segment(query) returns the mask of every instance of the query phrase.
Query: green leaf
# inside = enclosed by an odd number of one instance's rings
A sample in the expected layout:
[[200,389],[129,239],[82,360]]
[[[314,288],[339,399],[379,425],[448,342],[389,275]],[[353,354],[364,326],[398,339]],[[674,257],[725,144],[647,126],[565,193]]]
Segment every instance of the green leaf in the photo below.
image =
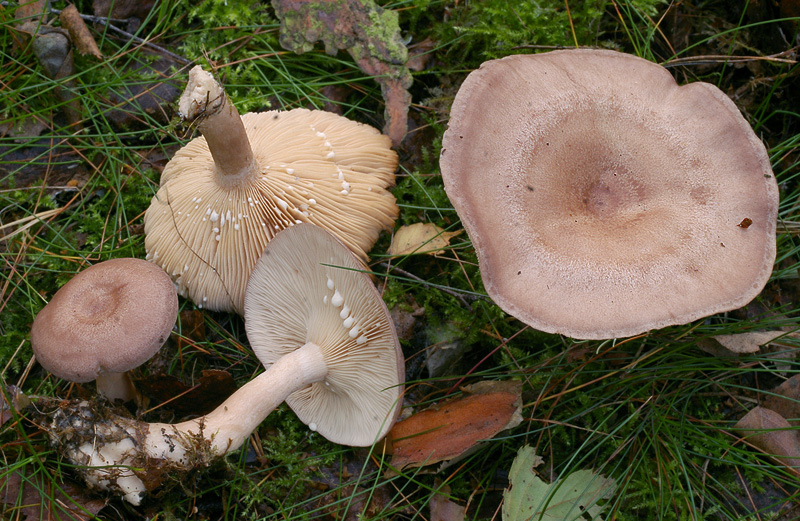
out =
[[589,470],[582,470],[569,474],[566,478],[558,480],[551,484],[547,484],[536,475],[532,469],[543,462],[531,446],[524,446],[520,450],[512,465],[509,475],[511,485],[504,493],[504,503],[502,509],[502,521],[545,521],[602,520],[599,514],[605,509],[605,505],[597,505],[598,501],[609,498],[616,487],[615,480],[596,474]]

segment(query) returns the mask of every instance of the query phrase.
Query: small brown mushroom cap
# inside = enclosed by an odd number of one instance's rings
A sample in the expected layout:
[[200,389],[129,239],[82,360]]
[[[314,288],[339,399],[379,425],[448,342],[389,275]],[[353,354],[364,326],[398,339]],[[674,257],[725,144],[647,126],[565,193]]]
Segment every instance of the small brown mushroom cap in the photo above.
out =
[[245,301],[245,322],[248,338],[256,355],[266,367],[297,348],[309,343],[319,345],[329,370],[325,379],[293,393],[285,400],[301,420],[331,441],[354,446],[368,446],[383,437],[393,425],[400,411],[404,377],[404,361],[392,320],[377,290],[363,271],[364,267],[345,246],[320,227],[302,223],[277,235],[255,267],[248,286]]
[[203,107],[198,108],[198,97],[205,103],[204,91],[213,92],[221,102],[213,108],[218,112],[234,111],[229,116],[238,119],[234,109],[212,77],[196,67],[181,101],[181,109],[199,120],[204,136],[193,140],[175,154],[162,173],[160,188],[145,215],[145,226],[147,258],[159,265],[173,278],[180,294],[209,309],[241,313],[248,276],[267,243],[281,230],[300,222],[310,222],[329,230],[364,260],[382,230],[391,228],[399,212],[394,197],[387,189],[393,185],[398,159],[391,147],[391,140],[371,127],[328,112],[302,109],[246,114],[240,117],[246,134],[236,139],[236,145],[246,147],[242,139],[249,140],[254,166],[235,164],[235,175],[227,175],[216,165],[208,140],[209,136],[219,158],[234,163],[239,154],[224,154],[235,145],[225,146],[226,133],[218,134],[221,125],[204,119]]
[[730,99],[716,87],[702,82],[679,87],[664,67],[630,55],[605,50],[572,50],[517,56],[487,62],[465,79],[454,102],[440,160],[445,188],[476,249],[487,293],[506,311],[535,328],[577,338],[598,339],[629,336],[744,306],[763,289],[774,266],[778,190],[766,150]]
[[50,301],[36,316],[31,331],[31,343],[36,358],[43,367],[58,377],[75,382],[85,382],[93,380],[103,373],[122,373],[143,364],[164,344],[176,320],[178,308],[178,300],[174,285],[161,268],[141,259],[121,258],[106,261],[93,265],[79,273],[57,291]]

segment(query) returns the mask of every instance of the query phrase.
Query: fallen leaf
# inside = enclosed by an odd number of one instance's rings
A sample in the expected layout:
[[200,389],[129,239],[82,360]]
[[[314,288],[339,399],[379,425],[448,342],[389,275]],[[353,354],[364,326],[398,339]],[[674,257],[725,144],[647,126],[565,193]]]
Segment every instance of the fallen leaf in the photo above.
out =
[[763,345],[768,344],[779,337],[788,335],[786,331],[761,331],[757,332],[752,332],[729,335],[718,335],[709,337],[714,341],[732,353],[737,354],[744,354],[755,353],[759,351]]
[[446,401],[409,417],[397,423],[387,436],[392,466],[399,469],[429,465],[445,461],[452,462],[455,458],[467,455],[482,440],[490,439],[501,431],[514,427],[521,422],[521,384],[517,382],[496,382],[488,381],[464,387],[465,396]]
[[61,12],[59,17],[62,27],[66,28],[75,47],[81,55],[90,55],[99,60],[103,58],[102,54],[94,38],[74,5],[68,4]]
[[81,488],[70,482],[56,483],[51,477],[38,473],[23,472],[16,470],[0,475],[0,518],[26,521],[43,520],[80,521],[93,519],[106,506],[104,501],[90,498]]
[[459,234],[464,230],[460,230],[453,232],[447,232],[432,223],[414,223],[414,224],[403,226],[395,233],[388,251],[389,255],[396,256],[418,254],[441,255],[449,244],[451,239]]
[[502,521],[566,521],[590,519],[602,521],[601,514],[605,506],[598,505],[598,501],[610,498],[616,487],[616,482],[611,478],[606,478],[589,470],[580,470],[549,484],[540,479],[531,469],[541,464],[541,459],[535,454],[535,449],[529,446],[523,446],[519,451],[509,472],[510,487],[505,491],[502,512]]
[[407,132],[407,120],[411,97],[407,89],[411,86],[412,78],[405,64],[408,59],[408,51],[401,37],[397,13],[378,6],[371,0],[331,0],[324,2],[317,0],[272,0],[272,4],[281,23],[280,32],[280,43],[286,49],[300,54],[312,50],[316,41],[322,41],[328,54],[335,55],[338,50],[347,50],[363,72],[374,77],[381,87],[386,106],[384,132],[398,146]]
[[800,373],[788,379],[773,390],[773,394],[768,395],[763,398],[761,406],[776,412],[788,421],[792,426],[800,426]]
[[0,427],[14,417],[13,411],[23,409],[30,404],[30,400],[17,386],[11,385],[4,388],[0,387]]
[[776,412],[760,406],[756,406],[737,422],[734,427],[748,442],[772,457],[785,466],[800,469],[800,439],[797,431],[792,428],[788,421]]
[[182,310],[179,315],[180,333],[172,332],[171,335],[176,344],[179,351],[181,351],[193,343],[198,343],[207,340],[205,328],[205,315],[200,311],[196,309]]
[[420,306],[416,303],[411,295],[407,295],[407,302],[396,305],[390,310],[390,316],[395,326],[398,338],[405,340],[410,340],[414,334],[418,318],[424,316],[425,308]]
[[430,499],[430,521],[464,521],[467,508],[458,504],[448,499],[451,490],[449,486],[443,485],[433,493]]
[[432,39],[426,37],[426,39],[413,45],[408,48],[410,55],[406,63],[406,67],[410,70],[417,72],[427,69],[427,64],[431,56],[431,51],[435,48],[436,44]]

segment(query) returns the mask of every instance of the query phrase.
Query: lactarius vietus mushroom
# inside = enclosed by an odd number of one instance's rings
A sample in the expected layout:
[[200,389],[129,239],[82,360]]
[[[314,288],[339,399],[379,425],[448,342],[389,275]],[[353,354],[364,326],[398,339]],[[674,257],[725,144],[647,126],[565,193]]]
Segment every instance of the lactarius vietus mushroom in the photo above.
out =
[[373,128],[324,111],[300,109],[247,114],[240,116],[218,82],[198,66],[191,70],[188,84],[178,104],[183,120],[195,123],[203,134],[179,150],[163,170],[160,187],[145,215],[146,255],[173,277],[180,294],[211,310],[242,312],[247,278],[268,241],[279,231],[302,221],[317,224],[331,232],[364,260],[381,230],[391,228],[398,211],[393,195],[386,189],[393,185],[398,156],[390,148],[391,140]]
[[58,377],[75,382],[96,381],[98,391],[109,399],[132,400],[135,396],[135,391],[127,373],[153,356],[165,342],[177,318],[178,300],[175,288],[171,280],[161,268],[143,260],[132,258],[117,258],[95,264],[77,274],[54,294],[51,300],[36,316],[31,331],[31,345],[37,360],[43,367]]
[[571,50],[509,57],[485,63],[465,79],[453,104],[449,126],[444,136],[440,162],[446,190],[475,247],[487,292],[503,309],[536,329],[586,339],[625,337],[741,307],[755,297],[766,284],[774,263],[778,190],[766,150],[730,99],[715,86],[699,82],[679,87],[664,67],[630,55],[605,50]]
[[[51,439],[92,486],[119,492],[130,502],[139,505],[145,492],[159,485],[167,477],[175,478],[197,466],[239,448],[263,419],[286,398],[304,422],[334,442],[365,447],[385,436],[399,414],[404,376],[403,359],[393,325],[383,301],[352,252],[325,230],[310,224],[301,224],[281,232],[268,244],[252,275],[245,310],[248,334],[254,350],[268,369],[238,390],[221,405],[206,416],[175,424],[147,423],[101,414],[88,403],[55,403],[55,412],[40,412]],[[40,401],[36,410],[46,409]]]

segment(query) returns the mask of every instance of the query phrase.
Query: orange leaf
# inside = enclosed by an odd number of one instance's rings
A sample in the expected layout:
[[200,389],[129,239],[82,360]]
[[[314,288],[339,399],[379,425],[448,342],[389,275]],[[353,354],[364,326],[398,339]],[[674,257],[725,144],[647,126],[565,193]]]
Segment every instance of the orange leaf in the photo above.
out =
[[419,467],[453,459],[464,454],[482,440],[490,439],[502,430],[518,425],[521,420],[521,385],[517,382],[481,382],[463,389],[468,395],[444,402],[414,415],[396,424],[387,437],[390,442],[393,456],[391,464],[397,468]]

